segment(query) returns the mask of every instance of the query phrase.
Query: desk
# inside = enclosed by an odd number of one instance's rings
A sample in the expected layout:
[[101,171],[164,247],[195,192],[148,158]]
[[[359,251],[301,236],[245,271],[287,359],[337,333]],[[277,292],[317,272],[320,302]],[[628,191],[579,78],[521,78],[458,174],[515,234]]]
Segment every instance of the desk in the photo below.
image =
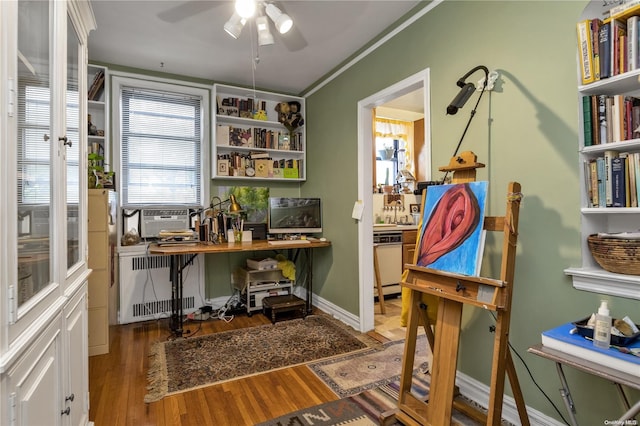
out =
[[303,272],[306,280],[306,307],[307,313],[311,313],[312,305],[312,249],[331,246],[331,242],[314,240],[307,244],[300,244],[293,242],[289,244],[270,245],[266,240],[257,240],[252,242],[209,244],[201,243],[161,245],[154,243],[150,245],[149,250],[151,254],[171,256],[170,265],[170,278],[172,285],[172,312],[170,324],[171,330],[177,337],[181,337],[183,333],[183,317],[182,294],[183,284],[182,271],[198,254],[233,253],[238,252],[294,250],[294,254],[292,260],[295,264],[300,252],[306,256],[306,267]]
[[622,387],[624,385],[640,390],[640,379],[597,363],[546,347],[541,344],[537,344],[529,348],[528,352],[556,362],[557,373],[561,382],[561,387],[560,391],[570,417],[571,424],[575,426],[579,425],[575,417],[576,410],[572,400],[568,386],[562,367],[563,365],[567,365],[592,375],[611,381],[616,385],[627,410],[619,420],[621,424],[625,424],[623,420],[629,420],[640,413],[640,401],[636,402],[633,406],[630,406],[625,393]]

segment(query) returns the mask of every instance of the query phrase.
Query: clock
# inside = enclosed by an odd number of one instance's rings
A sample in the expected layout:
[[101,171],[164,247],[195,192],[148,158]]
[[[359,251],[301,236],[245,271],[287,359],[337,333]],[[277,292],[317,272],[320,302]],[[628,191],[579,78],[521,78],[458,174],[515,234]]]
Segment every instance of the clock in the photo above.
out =
[[247,167],[245,170],[245,172],[246,176],[253,177],[255,176],[255,169],[251,167]]

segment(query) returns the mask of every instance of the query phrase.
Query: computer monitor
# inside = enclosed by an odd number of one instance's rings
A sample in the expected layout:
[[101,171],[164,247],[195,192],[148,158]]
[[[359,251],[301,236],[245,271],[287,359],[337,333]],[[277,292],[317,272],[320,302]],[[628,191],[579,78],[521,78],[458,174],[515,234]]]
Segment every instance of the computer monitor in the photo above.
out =
[[270,197],[268,207],[268,232],[271,234],[313,234],[322,232],[322,221],[321,198],[281,197]]

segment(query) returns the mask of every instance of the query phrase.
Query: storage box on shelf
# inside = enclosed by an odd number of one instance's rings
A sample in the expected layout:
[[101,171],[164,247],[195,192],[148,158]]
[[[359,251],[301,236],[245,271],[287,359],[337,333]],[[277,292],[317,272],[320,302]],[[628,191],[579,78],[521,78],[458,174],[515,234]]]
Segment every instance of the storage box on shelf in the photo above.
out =
[[88,119],[88,153],[96,153],[102,156],[108,161],[109,157],[109,141],[108,137],[109,115],[108,101],[109,97],[109,82],[108,69],[105,67],[91,64],[88,66],[87,79]]
[[[215,84],[214,89],[214,96],[216,100],[216,112],[213,116],[214,137],[212,151],[212,179],[262,179],[292,181],[304,181],[306,176],[306,147],[304,121],[305,102],[304,98],[231,86]],[[286,116],[293,125],[288,128],[279,120],[279,116]]]
[[254,311],[263,309],[262,300],[267,297],[288,295],[292,293],[293,282],[285,277],[280,269],[267,269],[263,270],[243,268],[237,268],[232,275],[232,283],[235,288],[240,291],[242,299],[246,306],[248,315],[251,316]]
[[[594,82],[581,85],[584,80],[584,62],[583,50],[579,49],[578,95],[580,108],[579,157],[581,192],[581,212],[582,266],[565,269],[565,273],[572,276],[573,286],[577,289],[640,300],[640,276],[628,273],[616,273],[605,270],[594,258],[588,244],[588,237],[593,234],[637,231],[640,220],[640,209],[637,204],[640,199],[640,160],[635,154],[640,152],[640,135],[636,131],[639,116],[633,117],[634,106],[640,113],[640,60],[630,66],[621,68],[617,73],[610,72],[608,78],[602,78],[597,65],[599,61],[594,61]],[[605,16],[602,2],[592,1],[585,10],[582,21],[592,18]],[[630,9],[614,16],[615,19],[625,20],[633,15],[640,15],[640,9]],[[600,48],[600,54],[604,61],[606,56]],[[620,173],[616,182],[615,173]],[[615,162],[610,161],[617,156]],[[602,21],[609,22],[611,18]],[[616,166],[614,173],[612,165]]]

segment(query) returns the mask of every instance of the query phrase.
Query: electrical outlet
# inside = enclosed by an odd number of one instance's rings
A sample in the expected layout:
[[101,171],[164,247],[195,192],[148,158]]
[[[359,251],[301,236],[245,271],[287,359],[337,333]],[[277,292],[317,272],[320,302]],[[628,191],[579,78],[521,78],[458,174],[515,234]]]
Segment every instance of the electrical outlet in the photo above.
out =
[[[499,77],[499,73],[496,70],[489,72],[488,76],[487,85],[485,89],[485,90],[489,91],[493,90],[495,82],[496,82]],[[476,90],[481,92],[484,84],[485,78],[481,78],[478,82],[476,86]]]

